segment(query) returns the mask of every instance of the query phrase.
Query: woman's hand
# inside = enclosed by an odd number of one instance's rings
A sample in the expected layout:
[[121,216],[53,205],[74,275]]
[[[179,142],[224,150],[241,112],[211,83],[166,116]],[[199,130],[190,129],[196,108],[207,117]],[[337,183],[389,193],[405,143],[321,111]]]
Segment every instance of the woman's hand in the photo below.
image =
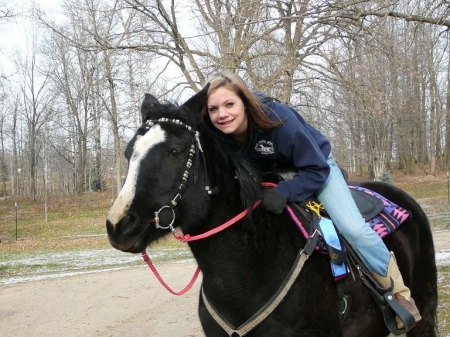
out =
[[264,191],[263,197],[261,202],[261,206],[266,210],[272,213],[279,215],[282,213],[286,205],[287,201],[283,195],[274,188],[272,188]]

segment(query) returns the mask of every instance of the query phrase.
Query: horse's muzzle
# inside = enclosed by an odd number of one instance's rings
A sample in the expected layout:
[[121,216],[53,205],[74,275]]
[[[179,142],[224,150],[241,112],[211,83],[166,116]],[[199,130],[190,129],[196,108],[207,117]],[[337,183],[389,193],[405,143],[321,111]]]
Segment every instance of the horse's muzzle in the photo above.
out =
[[121,219],[118,223],[114,224],[108,219],[106,221],[106,228],[110,244],[115,248],[124,252],[139,253],[146,248],[147,244],[145,227],[141,225],[137,218],[133,214],[129,213]]

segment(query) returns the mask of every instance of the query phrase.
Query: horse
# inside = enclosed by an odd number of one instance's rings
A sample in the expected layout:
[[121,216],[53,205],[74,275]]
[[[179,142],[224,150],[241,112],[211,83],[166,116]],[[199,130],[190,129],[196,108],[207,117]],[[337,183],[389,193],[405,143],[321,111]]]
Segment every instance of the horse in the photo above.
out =
[[[298,257],[308,243],[286,210],[280,215],[268,213],[258,206],[262,188],[257,172],[246,162],[227,152],[220,138],[201,118],[201,110],[207,100],[205,88],[181,105],[159,101],[152,95],[146,93],[141,110],[143,123],[126,147],[125,156],[128,161],[128,173],[123,186],[107,215],[106,228],[110,244],[123,252],[140,253],[159,239],[178,230],[193,237],[211,233],[198,240],[186,240],[203,275],[198,307],[198,313],[205,336],[308,336],[321,337],[355,336],[378,337],[390,335],[383,317],[371,293],[354,271],[344,278],[345,292],[353,299],[344,319],[339,311],[340,303],[337,285],[330,268],[330,260],[325,254],[313,253],[303,259],[301,269],[293,279],[286,295],[275,305],[271,302],[298,261]],[[423,319],[407,333],[408,337],[436,336],[437,274],[433,241],[429,223],[423,210],[411,196],[393,185],[374,181],[358,183],[380,194],[409,210],[410,215],[399,229],[384,239],[389,250],[394,252],[406,285],[410,288]],[[229,222],[237,214],[243,214],[234,224],[217,233],[211,232]],[[249,319],[262,311],[266,314],[248,327]],[[244,325],[247,330],[243,332],[237,328]]]

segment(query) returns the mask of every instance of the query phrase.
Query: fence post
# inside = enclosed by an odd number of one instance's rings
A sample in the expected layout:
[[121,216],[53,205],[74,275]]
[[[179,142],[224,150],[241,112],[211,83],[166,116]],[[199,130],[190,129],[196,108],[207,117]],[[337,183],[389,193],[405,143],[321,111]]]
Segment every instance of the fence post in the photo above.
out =
[[448,171],[447,174],[447,192],[448,200],[448,204],[450,204],[450,175]]
[[15,232],[16,242],[18,238],[18,226],[17,221],[18,223],[17,218],[17,210],[18,206],[17,202],[14,203],[15,209]]

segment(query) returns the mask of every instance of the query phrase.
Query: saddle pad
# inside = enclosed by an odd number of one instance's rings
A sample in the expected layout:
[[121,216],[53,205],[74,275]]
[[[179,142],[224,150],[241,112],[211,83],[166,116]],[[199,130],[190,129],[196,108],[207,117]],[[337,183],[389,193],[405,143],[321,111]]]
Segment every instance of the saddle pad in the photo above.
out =
[[409,216],[409,212],[393,202],[389,200],[383,196],[369,189],[363,187],[357,186],[349,186],[350,189],[354,189],[360,191],[369,195],[377,197],[383,204],[383,208],[379,214],[367,221],[371,228],[382,238],[394,232]]

